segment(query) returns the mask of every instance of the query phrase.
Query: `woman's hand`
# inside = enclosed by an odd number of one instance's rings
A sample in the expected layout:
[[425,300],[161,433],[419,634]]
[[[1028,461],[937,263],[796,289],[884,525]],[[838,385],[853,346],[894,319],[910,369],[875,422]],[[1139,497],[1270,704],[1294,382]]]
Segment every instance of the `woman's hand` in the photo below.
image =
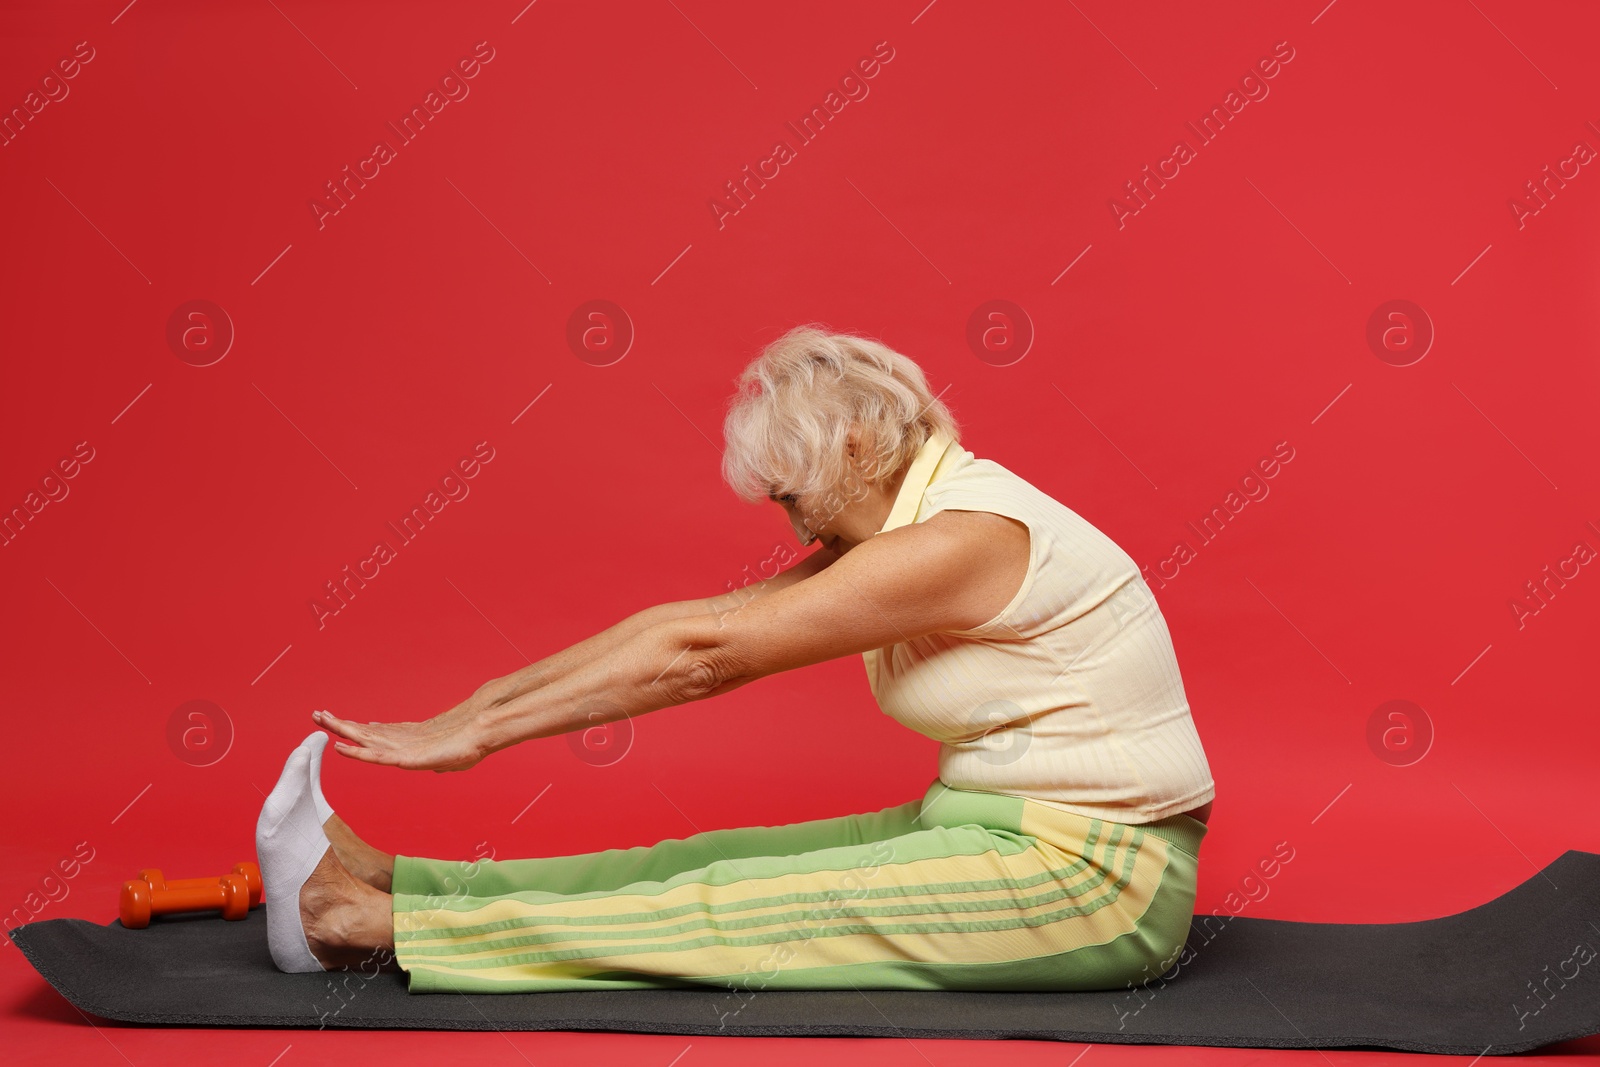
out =
[[479,713],[495,702],[481,690],[458,706],[422,722],[376,723],[362,724],[340,719],[326,711],[313,712],[313,722],[335,735],[334,748],[342,755],[365,762],[416,770],[461,771],[474,766],[493,750],[485,744]]

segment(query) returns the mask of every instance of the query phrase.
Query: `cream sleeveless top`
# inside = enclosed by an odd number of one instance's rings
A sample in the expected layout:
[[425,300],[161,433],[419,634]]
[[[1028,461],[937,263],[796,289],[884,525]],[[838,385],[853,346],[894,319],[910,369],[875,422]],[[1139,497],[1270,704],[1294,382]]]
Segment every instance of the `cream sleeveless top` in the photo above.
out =
[[1000,614],[974,629],[944,631],[863,653],[869,685],[882,711],[907,727],[940,741],[939,778],[953,788],[1018,795],[1085,816],[1138,825],[1195,808],[1214,797],[1214,784],[1186,697],[1167,625],[1134,560],[1088,521],[1007,469],[968,451],[945,434],[935,434],[918,450],[880,532],[925,519],[943,510],[986,511],[1014,518],[1030,529],[1030,560],[1021,587]]

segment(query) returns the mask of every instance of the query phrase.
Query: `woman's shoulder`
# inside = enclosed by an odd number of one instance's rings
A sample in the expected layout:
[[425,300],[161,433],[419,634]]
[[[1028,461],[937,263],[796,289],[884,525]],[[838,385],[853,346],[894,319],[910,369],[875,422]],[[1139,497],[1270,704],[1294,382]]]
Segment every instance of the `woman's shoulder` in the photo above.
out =
[[986,488],[993,489],[1027,483],[1022,478],[992,459],[974,457],[971,452],[965,452],[956,462],[936,469],[935,476],[929,486],[929,492],[968,491]]
[[982,510],[1017,520],[1028,527],[1030,564],[1021,591],[1006,613],[1014,623],[1023,619],[1046,629],[1057,620],[1080,616],[1086,608],[1108,598],[1139,574],[1139,566],[1122,546],[1081,514],[997,462],[976,458],[928,486],[926,510],[932,514],[946,510]]
[[1056,496],[1000,463],[990,459],[971,457],[969,452],[967,461],[940,472],[927,488],[926,496],[931,503],[948,500],[976,500],[990,498],[997,502],[1030,507],[1076,524],[1091,525],[1087,519]]
[[1053,508],[1065,508],[1061,503],[998,462],[982,458],[969,458],[967,462],[939,475],[928,487],[925,495],[930,511],[949,509],[993,510],[997,513],[1019,518],[1041,516]]

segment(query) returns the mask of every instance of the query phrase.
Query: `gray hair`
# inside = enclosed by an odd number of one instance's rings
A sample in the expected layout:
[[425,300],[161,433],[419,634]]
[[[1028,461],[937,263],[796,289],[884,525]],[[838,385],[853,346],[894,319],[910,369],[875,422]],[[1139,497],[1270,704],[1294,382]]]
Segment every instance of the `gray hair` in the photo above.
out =
[[893,476],[938,430],[959,441],[958,425],[948,408],[931,393],[921,368],[906,356],[873,339],[829,331],[814,323],[796,326],[768,346],[741,373],[724,422],[723,478],[741,498],[752,501],[787,493],[824,493],[843,487],[851,470],[845,442],[852,425],[859,431],[856,472],[870,484],[879,484]]

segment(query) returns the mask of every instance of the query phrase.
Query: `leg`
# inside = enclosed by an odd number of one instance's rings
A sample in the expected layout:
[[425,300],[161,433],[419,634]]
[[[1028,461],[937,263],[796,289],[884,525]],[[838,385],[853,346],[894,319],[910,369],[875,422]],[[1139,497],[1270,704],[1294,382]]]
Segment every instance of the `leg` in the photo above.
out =
[[300,919],[306,944],[315,960],[323,969],[356,968],[364,970],[368,964],[383,969],[394,969],[391,896],[358,879],[339,860],[330,847],[303,886],[298,899]]
[[[330,845],[299,891],[299,919],[310,955],[323,967],[357,966],[393,960],[393,903],[388,891],[391,874],[398,865],[406,891],[439,896],[492,896],[528,885],[539,885],[558,893],[623,885],[643,879],[657,880],[703,866],[714,859],[756,856],[773,849],[801,852],[829,843],[873,841],[903,833],[914,825],[921,801],[913,801],[876,812],[774,827],[754,827],[711,831],[686,840],[672,839],[650,846],[530,860],[462,862],[388,856],[362,843],[322,801],[317,783],[323,735],[314,735],[309,744],[311,789]],[[373,855],[389,861],[386,866],[371,860]]]
[[616,887],[641,879],[657,880],[719,859],[768,854],[794,854],[833,844],[875,841],[902,833],[913,826],[920,799],[868,814],[857,814],[796,824],[718,830],[629,849],[612,849],[579,855],[511,861],[449,861],[390,855],[364,842],[327,804],[320,791],[321,746],[311,749],[311,780],[324,832],[340,864],[358,880],[387,894],[392,890],[396,862],[409,866],[405,881],[411,893],[492,896],[525,885],[538,885],[556,892],[574,891],[563,887]]
[[[412,865],[396,862],[395,952],[413,991],[507,992],[713,986],[734,989],[882,988],[1048,990],[1117,988],[1154,979],[1171,966],[1188,933],[1202,823],[1181,815],[1142,828],[1090,819],[1010,796],[947,789],[935,781],[905,832],[876,840],[836,840],[795,855],[753,853],[758,837],[729,837],[749,846],[689,870],[654,870],[649,848],[629,864],[593,867],[597,884],[582,883],[583,866],[547,868],[569,878],[559,889],[527,882],[493,896],[417,892],[407,882]],[[496,864],[496,878],[539,869]],[[739,834],[781,833],[786,828],[749,828]]]
[[330,814],[322,828],[341,865],[360,881],[387,894],[392,888],[394,857],[366,843],[336,814]]
[[494,897],[531,888],[558,895],[617,889],[641,881],[661,881],[721,860],[732,862],[757,856],[798,854],[833,846],[869,843],[895,837],[918,828],[917,818],[922,802],[918,799],[867,814],[854,814],[787,825],[732,828],[704,832],[685,839],[666,839],[653,845],[544,858],[510,860],[448,861],[399,855],[393,858],[395,892],[418,896]]

